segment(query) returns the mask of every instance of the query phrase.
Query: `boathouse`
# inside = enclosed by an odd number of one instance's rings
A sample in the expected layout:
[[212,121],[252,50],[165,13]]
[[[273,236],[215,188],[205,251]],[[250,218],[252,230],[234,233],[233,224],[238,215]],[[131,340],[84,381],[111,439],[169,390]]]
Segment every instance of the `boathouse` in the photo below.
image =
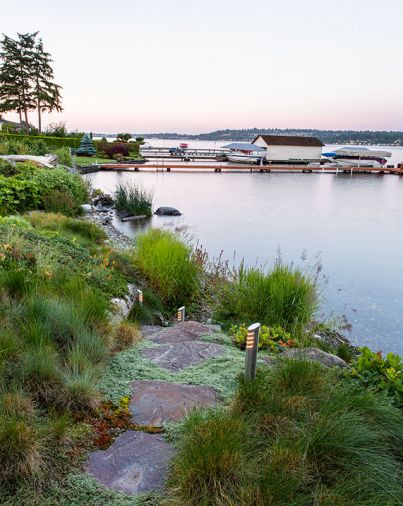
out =
[[251,143],[266,149],[266,160],[273,162],[317,162],[321,159],[322,148],[324,145],[321,140],[315,137],[301,136],[260,135],[259,134]]

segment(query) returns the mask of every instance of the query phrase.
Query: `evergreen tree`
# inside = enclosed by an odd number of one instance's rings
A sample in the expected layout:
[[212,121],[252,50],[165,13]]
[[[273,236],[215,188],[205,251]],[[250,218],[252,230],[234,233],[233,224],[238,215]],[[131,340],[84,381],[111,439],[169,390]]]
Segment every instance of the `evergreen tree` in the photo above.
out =
[[96,154],[96,150],[94,144],[94,143],[88,134],[84,134],[83,138],[81,140],[79,147],[76,151],[76,154],[86,156],[92,156]]
[[34,48],[33,61],[33,85],[36,102],[36,106],[38,113],[38,129],[40,134],[42,129],[41,113],[46,111],[51,113],[54,109],[58,112],[62,112],[61,97],[60,91],[62,87],[53,82],[54,74],[51,66],[52,60],[50,54],[44,51],[42,39],[39,39]]
[[53,70],[51,66],[52,60],[49,53],[44,51],[42,39],[37,40],[38,31],[32,33],[18,34],[18,41],[5,35],[0,44],[0,59],[2,63],[0,70],[0,112],[17,111],[22,124],[22,113],[24,116],[27,133],[29,133],[28,112],[37,109],[38,113],[38,129],[41,133],[41,114],[45,111],[51,112],[56,109],[59,113],[62,109],[60,91],[62,87],[53,82]]

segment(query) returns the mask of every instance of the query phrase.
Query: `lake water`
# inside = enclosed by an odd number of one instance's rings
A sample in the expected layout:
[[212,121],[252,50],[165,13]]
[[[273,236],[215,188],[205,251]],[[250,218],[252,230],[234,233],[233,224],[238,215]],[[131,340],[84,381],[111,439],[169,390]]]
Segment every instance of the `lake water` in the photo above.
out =
[[[158,173],[150,172],[128,173],[113,173],[99,172],[88,176],[94,186],[112,194],[118,180],[130,180],[141,182],[145,188],[154,190],[154,206],[174,206],[184,214],[180,217],[153,217],[145,226],[115,221],[117,227],[132,237],[148,226],[176,228],[183,230],[202,244],[212,257],[217,257],[223,249],[225,257],[237,263],[244,257],[246,265],[272,264],[280,250],[283,261],[301,265],[314,264],[319,256],[327,282],[323,286],[321,313],[327,316],[346,316],[352,327],[349,336],[355,344],[368,345],[376,350],[393,351],[403,354],[403,177],[391,175],[379,176],[374,175],[271,173]],[[403,148],[382,147],[394,153],[390,163],[403,162]],[[220,147],[223,143],[189,141],[189,147]],[[157,141],[153,139],[151,145],[176,146],[180,141]]]

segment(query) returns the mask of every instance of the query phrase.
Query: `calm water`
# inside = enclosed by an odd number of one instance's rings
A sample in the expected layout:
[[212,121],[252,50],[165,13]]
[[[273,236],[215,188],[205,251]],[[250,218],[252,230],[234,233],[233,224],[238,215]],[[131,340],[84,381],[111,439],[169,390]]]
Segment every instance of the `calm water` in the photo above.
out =
[[[403,178],[397,176],[309,174],[211,173],[111,173],[102,172],[88,176],[94,186],[113,193],[116,182],[121,178],[141,182],[143,186],[154,191],[155,207],[166,205],[176,207],[184,214],[180,218],[153,217],[147,226],[183,228],[206,248],[211,256],[217,256],[222,249],[226,258],[239,262],[242,257],[249,266],[258,263],[272,263],[280,250],[283,261],[313,265],[319,255],[328,282],[324,285],[321,312],[328,316],[345,315],[352,326],[350,337],[355,343],[368,345],[375,349],[403,353]],[[131,223],[123,224],[117,221],[116,226],[133,237],[141,228]],[[403,148],[383,148],[393,151],[392,164],[403,160]],[[167,146],[176,145],[177,141],[165,141]],[[203,147],[214,147],[214,143],[203,143]],[[307,254],[307,260],[303,262],[300,255]],[[190,146],[197,147],[195,142],[189,142]]]

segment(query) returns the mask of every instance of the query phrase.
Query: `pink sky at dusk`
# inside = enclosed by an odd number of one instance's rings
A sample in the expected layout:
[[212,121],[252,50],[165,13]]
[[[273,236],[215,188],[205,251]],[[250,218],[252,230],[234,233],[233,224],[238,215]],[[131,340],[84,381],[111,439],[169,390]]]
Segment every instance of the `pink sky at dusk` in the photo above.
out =
[[[226,128],[277,127],[339,129],[370,129],[403,130],[403,68],[401,63],[403,4],[402,0],[282,0],[252,0],[248,2],[237,0],[150,0],[146,2],[122,0],[118,3],[103,0],[82,2],[75,0],[61,3],[48,0],[21,0],[17,5],[1,0],[0,31],[11,36],[19,32],[39,30],[46,48],[53,56],[56,79],[63,87],[64,112],[45,117],[45,124],[54,121],[66,121],[68,128],[96,132],[155,132],[172,131],[194,133]],[[36,118],[33,112],[29,118],[35,124]]]

